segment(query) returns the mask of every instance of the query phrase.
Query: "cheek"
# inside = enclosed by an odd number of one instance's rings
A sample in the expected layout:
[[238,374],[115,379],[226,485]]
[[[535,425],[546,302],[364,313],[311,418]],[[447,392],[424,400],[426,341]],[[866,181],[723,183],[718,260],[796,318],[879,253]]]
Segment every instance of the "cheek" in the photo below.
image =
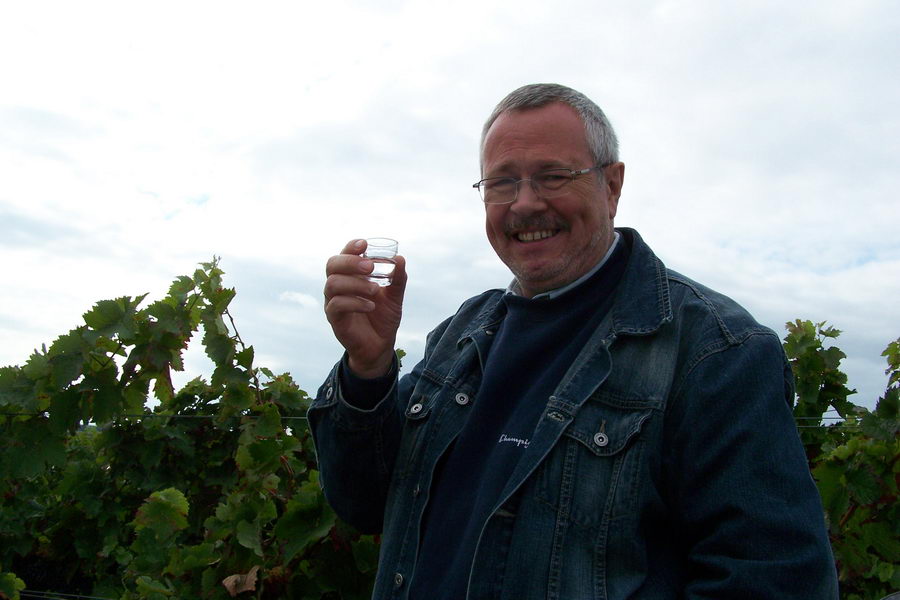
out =
[[486,220],[486,231],[489,238],[493,241],[493,237],[502,237],[504,218],[505,220],[505,211],[504,207],[498,206],[486,206],[486,212],[485,216]]

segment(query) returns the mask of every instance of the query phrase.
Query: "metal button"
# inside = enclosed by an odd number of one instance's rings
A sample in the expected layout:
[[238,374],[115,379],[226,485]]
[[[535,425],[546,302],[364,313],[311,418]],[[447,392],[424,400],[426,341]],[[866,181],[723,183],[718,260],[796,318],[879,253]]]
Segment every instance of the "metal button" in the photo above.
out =
[[485,332],[486,335],[490,336],[494,334],[494,330],[488,329],[486,329]]
[[410,413],[415,414],[417,414],[421,412],[424,406],[420,403],[416,403],[410,407]]
[[395,573],[394,578],[394,583],[395,587],[399,588],[403,583],[403,577],[401,573]]
[[604,447],[608,445],[609,441],[608,436],[602,432],[597,432],[593,437],[594,442],[597,446]]
[[333,393],[333,387],[331,386],[329,386],[326,391],[325,397],[327,398],[325,399],[329,399],[332,397]]
[[462,406],[466,405],[469,401],[469,397],[467,394],[463,393],[460,393],[456,394],[455,399],[456,403]]

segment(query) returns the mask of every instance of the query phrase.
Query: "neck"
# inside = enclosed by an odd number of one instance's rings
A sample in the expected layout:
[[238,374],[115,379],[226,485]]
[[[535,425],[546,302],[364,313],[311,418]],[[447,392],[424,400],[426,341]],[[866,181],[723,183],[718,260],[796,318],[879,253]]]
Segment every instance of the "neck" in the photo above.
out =
[[517,280],[513,280],[507,289],[507,293],[511,293],[528,298],[536,299],[539,298],[551,298],[556,297],[580,285],[596,273],[608,262],[620,240],[620,234],[614,231],[613,239],[605,253],[595,265],[577,279],[552,289],[543,291],[533,291],[524,289]]

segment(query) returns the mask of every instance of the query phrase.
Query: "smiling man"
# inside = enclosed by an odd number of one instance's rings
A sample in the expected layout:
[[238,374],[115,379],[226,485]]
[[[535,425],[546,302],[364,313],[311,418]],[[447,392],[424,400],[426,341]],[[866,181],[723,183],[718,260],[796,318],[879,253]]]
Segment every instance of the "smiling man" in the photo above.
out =
[[[621,162],[599,166],[588,145],[583,122],[575,109],[565,103],[552,103],[533,110],[503,111],[489,124],[483,143],[482,165],[485,178],[479,184],[486,207],[487,236],[497,254],[514,274],[521,294],[527,297],[562,286],[575,280],[597,265],[613,241],[613,223],[624,175],[624,166]],[[515,183],[529,179],[530,186]]]
[[475,184],[485,205],[487,239],[515,277],[506,290],[491,290],[469,300],[429,334],[424,360],[399,380],[394,348],[406,282],[405,261],[398,256],[392,285],[383,288],[366,280],[374,265],[362,256],[366,242],[356,239],[328,261],[325,313],[346,353],[323,384],[309,412],[326,497],[341,517],[362,531],[384,534],[373,598],[455,599],[628,599],[725,598],[836,599],[836,577],[819,500],[792,418],[793,382],[778,337],[730,299],[664,267],[636,231],[612,226],[625,177],[614,132],[602,111],[587,97],[565,86],[538,83],[515,90],[497,106],[482,130],[482,179]]

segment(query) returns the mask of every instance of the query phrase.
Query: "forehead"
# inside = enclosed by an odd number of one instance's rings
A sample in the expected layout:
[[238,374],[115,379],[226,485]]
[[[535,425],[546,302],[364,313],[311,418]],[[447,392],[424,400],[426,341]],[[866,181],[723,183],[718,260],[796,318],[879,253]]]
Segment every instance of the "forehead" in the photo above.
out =
[[486,134],[482,155],[484,171],[509,168],[531,169],[552,166],[564,166],[578,168],[589,166],[592,159],[581,118],[575,110],[566,104],[555,102],[538,108],[518,109],[502,113],[494,122]]

